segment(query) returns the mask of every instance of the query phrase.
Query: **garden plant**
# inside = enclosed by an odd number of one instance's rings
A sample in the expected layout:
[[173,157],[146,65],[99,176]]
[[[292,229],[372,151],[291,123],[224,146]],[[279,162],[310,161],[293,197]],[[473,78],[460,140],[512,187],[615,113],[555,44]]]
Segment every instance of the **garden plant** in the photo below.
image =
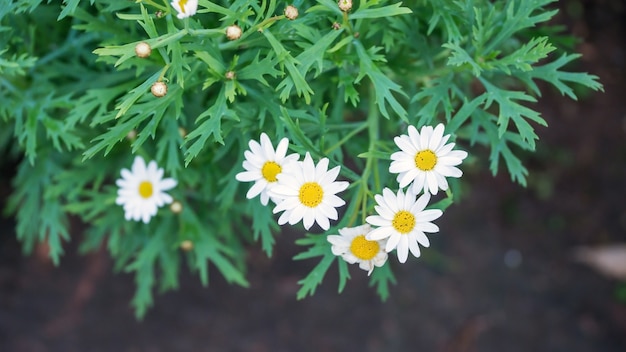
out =
[[[6,212],[16,218],[16,233],[26,253],[45,242],[52,262],[59,264],[68,241],[79,241],[81,253],[106,247],[116,270],[134,274],[137,288],[132,304],[140,318],[153,303],[153,292],[178,288],[181,269],[193,271],[206,286],[212,274],[246,287],[247,251],[258,246],[270,257],[277,241],[294,241],[302,250],[293,260],[312,260],[312,271],[302,273],[297,299],[313,294],[329,270],[338,270],[338,292],[343,290],[353,275],[369,275],[370,283],[383,300],[392,294],[390,285],[397,282],[393,269],[400,265],[423,265],[418,258],[438,237],[448,235],[437,226],[446,222],[445,210],[473,186],[462,178],[463,171],[482,168],[509,174],[511,181],[526,186],[528,173],[523,159],[535,150],[546,123],[535,107],[543,89],[554,89],[576,101],[578,95],[603,89],[596,76],[576,71],[575,40],[551,22],[557,12],[555,0],[298,0],[291,2],[271,0],[13,0],[0,3],[0,147],[5,158],[18,166]],[[77,223],[85,230],[76,234]]]

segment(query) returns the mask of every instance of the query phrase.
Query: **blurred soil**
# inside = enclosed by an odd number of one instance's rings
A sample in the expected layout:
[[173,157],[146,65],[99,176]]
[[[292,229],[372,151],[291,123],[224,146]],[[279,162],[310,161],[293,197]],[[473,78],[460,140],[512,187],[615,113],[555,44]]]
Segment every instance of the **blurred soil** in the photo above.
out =
[[[25,258],[16,240],[11,219],[0,221],[0,352],[77,351],[273,351],[509,351],[513,352],[542,351],[626,351],[626,300],[617,298],[617,293],[626,286],[572,260],[572,252],[576,247],[626,242],[626,142],[626,47],[622,36],[626,33],[626,4],[622,1],[567,1],[557,20],[583,39],[577,48],[584,55],[575,69],[597,74],[605,87],[606,93],[577,92],[583,95],[578,103],[570,100],[547,88],[539,104],[550,128],[539,128],[538,153],[527,158],[531,174],[528,189],[511,183],[504,172],[494,178],[487,171],[487,164],[466,166],[464,199],[448,210],[438,222],[441,229],[423,258],[400,266],[394,255],[390,256],[399,280],[384,304],[367,285],[365,273],[354,267],[345,292],[338,296],[334,266],[314,297],[296,301],[297,281],[309,272],[316,261],[292,262],[295,234],[281,234],[273,257],[268,260],[258,248],[250,249],[250,290],[227,285],[216,272],[208,288],[202,288],[196,277],[184,273],[179,291],[158,295],[144,322],[136,322],[129,304],[135,287],[130,275],[112,273],[112,263],[105,251],[84,256],[77,254],[75,241],[67,245],[67,254],[57,269],[45,257],[45,248]],[[11,168],[7,164],[0,172],[0,200],[6,199]]]

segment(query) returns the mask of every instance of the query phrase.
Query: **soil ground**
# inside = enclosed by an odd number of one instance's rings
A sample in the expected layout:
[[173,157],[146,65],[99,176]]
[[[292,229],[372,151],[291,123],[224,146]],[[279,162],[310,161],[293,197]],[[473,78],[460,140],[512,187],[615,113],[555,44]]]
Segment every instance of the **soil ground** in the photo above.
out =
[[[547,88],[539,103],[550,128],[539,128],[539,152],[527,158],[531,175],[528,189],[511,183],[505,173],[493,178],[482,164],[468,170],[463,182],[467,187],[463,200],[449,209],[438,222],[441,229],[424,258],[400,266],[392,256],[398,280],[388,301],[383,303],[368,286],[363,272],[354,267],[345,292],[337,296],[334,267],[314,297],[296,301],[297,282],[317,263],[313,261],[291,262],[296,251],[293,234],[282,234],[273,258],[265,258],[258,249],[251,249],[250,290],[228,285],[216,274],[208,288],[203,288],[194,275],[183,274],[180,290],[156,296],[155,305],[142,322],[136,321],[129,303],[135,289],[131,275],[112,273],[112,263],[105,252],[79,256],[73,243],[57,269],[40,252],[28,257],[23,256],[10,219],[0,221],[0,352],[77,351],[408,351],[568,351],[626,351],[626,304],[616,296],[623,283],[605,277],[571,258],[575,247],[626,242],[626,182],[626,95],[624,29],[626,21],[626,4],[622,1],[567,1],[557,20],[583,39],[577,49],[584,54],[576,69],[597,74],[604,85],[606,93],[586,94],[576,103]],[[6,199],[9,169],[0,172],[0,200]]]

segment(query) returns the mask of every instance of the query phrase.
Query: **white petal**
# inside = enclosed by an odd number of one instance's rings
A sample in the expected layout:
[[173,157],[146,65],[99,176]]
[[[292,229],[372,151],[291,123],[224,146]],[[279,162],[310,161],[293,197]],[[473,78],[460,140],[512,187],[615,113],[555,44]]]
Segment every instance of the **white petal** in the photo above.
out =
[[[321,181],[327,173],[328,171],[329,159],[327,158],[322,158],[318,163],[315,168],[315,180]],[[339,170],[335,171],[338,175]],[[335,176],[336,177],[331,180],[333,180],[337,177]]]
[[304,214],[303,220],[303,224],[306,230],[309,230],[312,225],[313,225],[315,218],[313,211],[306,211]]
[[416,214],[424,209],[427,205],[430,200],[430,194],[428,193],[424,193],[423,195],[418,198],[411,208],[410,212],[414,214]]
[[162,179],[159,183],[159,188],[164,191],[169,190],[177,186],[177,182],[175,179],[171,178],[164,178],[166,179]]
[[395,144],[404,152],[410,155],[415,154],[417,151],[415,147],[410,141],[410,140],[407,135],[404,135],[396,137],[394,139]]
[[239,173],[235,175],[236,180],[240,181],[241,182],[250,182],[255,181],[261,178],[262,176],[257,172],[245,171]]
[[249,190],[246,195],[247,199],[251,199],[255,197],[261,193],[264,190],[267,183],[265,180],[261,179],[254,183],[252,187]]
[[400,241],[401,237],[405,236],[400,234],[396,232],[389,237],[389,238],[385,246],[385,250],[386,252],[390,252],[395,249],[396,249]]
[[282,138],[279,143],[276,149],[275,154],[275,159],[277,160],[281,160],[285,158],[288,147],[289,141],[287,138]]
[[392,235],[393,231],[391,228],[387,227],[380,227],[378,228],[373,230],[366,235],[366,239],[372,241],[376,241],[381,240],[388,237]]
[[415,237],[418,243],[422,245],[424,247],[429,247],[430,245],[430,243],[428,237],[422,232],[416,232],[415,235]]
[[410,251],[414,257],[419,258],[421,254],[420,251],[417,240],[414,235],[412,235],[408,242]]
[[382,218],[381,216],[373,215],[374,216],[369,216],[366,218],[366,222],[374,226],[389,226],[391,225],[390,220]]
[[439,209],[427,209],[429,210],[424,210],[419,212],[416,217],[416,222],[427,222],[432,221],[442,216],[443,212]]
[[334,195],[329,195],[325,197],[324,198],[324,203],[328,205],[336,208],[345,205],[345,201],[339,197]]
[[420,223],[416,225],[414,229],[424,232],[433,233],[439,232],[439,227],[436,225],[430,222],[423,222],[425,223]]
[[323,230],[327,230],[330,228],[330,224],[329,219],[320,212],[316,210],[315,215],[315,220],[318,224]]
[[435,175],[431,172],[427,172],[429,173],[426,173],[426,182],[428,185],[429,190],[431,194],[436,195],[438,192],[439,186],[436,179]]
[[440,123],[435,128],[432,135],[430,137],[428,148],[429,149],[433,151],[434,151],[438,148],[444,133],[444,125]]
[[408,236],[404,235],[401,235],[400,240],[397,247],[396,246],[397,256],[400,263],[405,263],[408,257]]

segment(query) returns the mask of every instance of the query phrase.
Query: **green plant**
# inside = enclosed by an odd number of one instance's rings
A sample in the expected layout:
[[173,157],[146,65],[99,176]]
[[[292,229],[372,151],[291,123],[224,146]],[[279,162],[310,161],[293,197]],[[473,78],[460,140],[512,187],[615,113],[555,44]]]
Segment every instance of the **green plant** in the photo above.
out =
[[[63,253],[63,241],[70,241],[69,216],[76,216],[88,225],[80,250],[92,251],[104,243],[115,261],[115,269],[135,273],[137,289],[133,304],[139,317],[151,306],[153,286],[166,290],[178,287],[178,273],[184,265],[197,272],[203,284],[209,283],[208,267],[213,264],[228,281],[246,287],[244,248],[258,242],[270,257],[279,227],[270,207],[244,197],[247,187],[237,180],[249,141],[266,132],[274,143],[287,136],[291,152],[340,167],[340,178],[351,183],[340,195],[347,205],[328,231],[316,229],[295,241],[305,249],[294,260],[319,258],[319,263],[301,282],[298,299],[313,293],[336,258],[326,237],[343,228],[364,224],[376,206],[374,195],[399,186],[388,171],[391,155],[399,150],[392,137],[407,133],[407,126],[433,126],[444,122],[446,135],[473,155],[479,144],[489,149],[489,167],[494,175],[503,167],[515,182],[525,185],[528,172],[520,160],[520,151],[534,151],[538,137],[535,127],[547,125],[532,105],[541,94],[537,81],[546,82],[575,100],[573,85],[603,90],[595,76],[567,71],[567,65],[579,56],[551,43],[563,42],[546,23],[557,13],[548,7],[555,0],[413,0],[401,2],[383,0],[295,1],[291,4],[272,0],[198,1],[197,12],[180,8],[194,5],[194,0],[174,2],[178,8],[162,0],[64,0],[62,5],[36,0],[21,0],[0,4],[0,143],[14,158],[21,158],[6,211],[17,218],[17,235],[28,253],[39,240],[48,242],[52,260],[57,264]],[[120,170],[130,167],[136,155],[157,162],[178,185],[169,191],[175,202],[145,223],[125,220],[125,211],[115,201]],[[371,283],[384,300],[389,294],[389,284],[395,281],[389,262],[372,272]],[[431,208],[445,210],[459,193],[458,179],[449,179],[450,186]],[[341,292],[350,276],[346,262],[338,259]]]

